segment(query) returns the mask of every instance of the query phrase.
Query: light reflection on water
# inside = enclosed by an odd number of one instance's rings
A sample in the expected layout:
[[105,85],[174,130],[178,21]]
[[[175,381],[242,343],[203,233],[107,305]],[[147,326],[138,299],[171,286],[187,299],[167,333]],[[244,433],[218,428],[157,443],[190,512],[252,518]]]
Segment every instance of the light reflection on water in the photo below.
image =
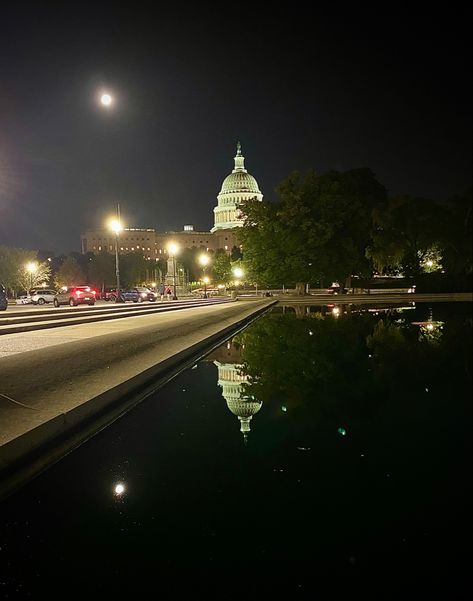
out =
[[[367,598],[375,598],[380,580],[404,591],[436,592],[448,584],[451,597],[465,585],[467,570],[462,547],[470,521],[471,481],[471,305],[455,304],[361,307],[334,304],[322,307],[279,307],[207,356],[204,360],[2,504],[2,580],[9,591],[20,585],[36,594],[52,581],[74,581],[82,591],[146,591],[159,575],[162,592],[172,573],[181,573],[172,580],[172,598],[185,593],[196,598],[231,598],[230,592],[247,594],[284,592],[295,598],[316,598],[324,584],[336,582],[337,594],[346,589],[352,599],[362,590]],[[209,584],[225,576],[231,579],[231,589],[208,590]],[[198,567],[207,577],[184,578]]]

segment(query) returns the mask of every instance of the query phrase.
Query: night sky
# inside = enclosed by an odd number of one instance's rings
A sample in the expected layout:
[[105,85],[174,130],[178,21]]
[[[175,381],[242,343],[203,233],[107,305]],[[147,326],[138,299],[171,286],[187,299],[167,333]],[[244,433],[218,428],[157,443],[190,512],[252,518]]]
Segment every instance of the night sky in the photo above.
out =
[[[209,10],[203,4],[189,12],[187,3],[173,3],[173,9],[142,6],[69,3],[53,9],[24,1],[18,9],[2,9],[0,25],[0,244],[61,252],[80,250],[80,231],[101,227],[119,201],[126,226],[153,227],[161,231],[179,229],[186,223],[208,230],[213,224],[213,210],[222,181],[232,170],[237,140],[241,140],[247,168],[255,176],[266,199],[276,199],[274,188],[293,170],[371,168],[391,194],[403,193],[441,199],[471,186],[471,47],[470,14],[450,4],[441,11],[431,5],[427,13],[417,17],[401,4],[347,10],[340,4],[331,9],[274,8],[267,3],[266,11],[244,3],[220,4]],[[113,110],[103,110],[96,99],[103,88],[117,97]]]

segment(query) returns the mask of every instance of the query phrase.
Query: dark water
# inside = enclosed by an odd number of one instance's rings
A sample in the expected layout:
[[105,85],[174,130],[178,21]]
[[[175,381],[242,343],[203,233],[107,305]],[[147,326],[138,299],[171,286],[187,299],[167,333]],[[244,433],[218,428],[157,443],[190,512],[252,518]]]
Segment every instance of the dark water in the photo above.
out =
[[[471,526],[471,305],[460,303],[372,311],[329,307],[275,310],[186,372],[133,411],[67,457],[0,505],[0,598],[78,598],[107,597],[186,599],[264,598],[281,593],[286,599],[467,599],[471,592],[469,573]],[[125,487],[121,494],[114,489],[119,483]]]

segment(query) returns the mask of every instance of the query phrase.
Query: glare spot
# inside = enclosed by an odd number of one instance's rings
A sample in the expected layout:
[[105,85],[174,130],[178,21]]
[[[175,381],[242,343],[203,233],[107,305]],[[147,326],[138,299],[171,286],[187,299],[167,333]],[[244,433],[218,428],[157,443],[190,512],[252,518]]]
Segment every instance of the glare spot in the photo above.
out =
[[345,436],[347,432],[343,427],[339,427],[337,431],[340,435]]

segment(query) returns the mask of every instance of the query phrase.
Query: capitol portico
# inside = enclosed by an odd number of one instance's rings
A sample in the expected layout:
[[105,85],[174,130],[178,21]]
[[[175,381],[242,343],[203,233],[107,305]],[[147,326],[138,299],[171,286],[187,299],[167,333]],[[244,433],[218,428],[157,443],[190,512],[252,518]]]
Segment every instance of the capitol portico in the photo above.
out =
[[[158,259],[167,254],[167,246],[172,241],[184,248],[202,248],[208,250],[223,249],[230,254],[234,246],[240,245],[234,229],[243,226],[243,219],[239,211],[240,203],[251,198],[261,201],[263,197],[256,180],[246,169],[240,143],[238,142],[236,155],[234,159],[234,169],[224,180],[217,198],[217,205],[214,209],[214,227],[209,231],[195,231],[193,225],[184,225],[182,230],[174,231],[160,232],[152,228],[125,228],[120,236],[120,253],[141,251],[148,260]],[[81,234],[81,253],[92,252],[96,253],[104,251],[115,252],[115,234],[102,228],[95,230],[88,230]]]

